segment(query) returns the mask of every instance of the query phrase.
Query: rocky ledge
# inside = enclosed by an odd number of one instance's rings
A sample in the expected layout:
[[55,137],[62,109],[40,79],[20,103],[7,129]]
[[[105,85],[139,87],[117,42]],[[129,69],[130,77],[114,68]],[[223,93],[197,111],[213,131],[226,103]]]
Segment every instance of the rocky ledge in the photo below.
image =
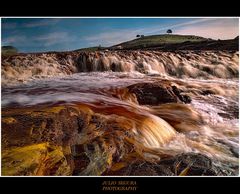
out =
[[173,86],[168,82],[163,82],[159,83],[140,83],[132,85],[128,87],[130,93],[134,93],[135,94],[140,105],[157,105],[167,103],[180,103],[178,102],[185,103],[189,103],[191,102],[191,98],[189,96],[182,94],[181,95],[182,91],[177,88],[177,87],[173,85]]

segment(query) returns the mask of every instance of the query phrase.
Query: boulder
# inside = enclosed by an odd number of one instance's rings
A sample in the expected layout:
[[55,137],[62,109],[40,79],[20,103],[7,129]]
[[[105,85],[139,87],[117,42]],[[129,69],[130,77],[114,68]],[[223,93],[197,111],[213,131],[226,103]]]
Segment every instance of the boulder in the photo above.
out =
[[135,94],[140,105],[157,105],[167,103],[188,103],[192,102],[190,97],[186,95],[182,95],[180,90],[175,86],[171,86],[170,84],[166,83],[139,83],[132,85],[128,86],[129,92]]

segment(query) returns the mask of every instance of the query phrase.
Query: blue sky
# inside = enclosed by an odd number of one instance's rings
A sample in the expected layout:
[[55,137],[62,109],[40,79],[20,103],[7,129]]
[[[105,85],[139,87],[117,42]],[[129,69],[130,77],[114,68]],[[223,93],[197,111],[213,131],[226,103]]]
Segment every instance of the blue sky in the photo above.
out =
[[238,18],[2,18],[1,33],[1,45],[11,45],[17,47],[20,52],[27,52],[58,51],[65,51],[88,47],[100,45],[103,46],[111,46],[126,41],[134,39],[137,34],[151,35],[156,34],[164,34],[168,28],[172,29],[174,34],[185,34],[202,36],[207,38],[220,39],[228,39],[235,38],[239,33],[239,23]]

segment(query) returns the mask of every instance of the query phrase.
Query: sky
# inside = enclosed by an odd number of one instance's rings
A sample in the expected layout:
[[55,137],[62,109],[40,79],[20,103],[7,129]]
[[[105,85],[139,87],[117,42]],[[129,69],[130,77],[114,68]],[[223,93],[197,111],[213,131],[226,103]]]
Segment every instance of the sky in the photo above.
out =
[[173,33],[174,34],[195,35],[215,39],[232,39],[239,35],[239,18],[2,18],[1,23],[1,45],[3,46],[10,45],[16,47],[21,52],[33,52],[56,51],[66,51],[101,45],[102,46],[111,46],[129,40],[135,39],[137,34],[146,35],[165,34],[168,29],[172,29]]

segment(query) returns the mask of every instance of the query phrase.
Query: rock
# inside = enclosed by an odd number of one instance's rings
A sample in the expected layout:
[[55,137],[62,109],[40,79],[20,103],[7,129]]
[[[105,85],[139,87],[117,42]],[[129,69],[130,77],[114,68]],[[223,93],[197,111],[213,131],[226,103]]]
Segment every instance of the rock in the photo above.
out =
[[231,146],[233,147],[230,147],[230,151],[232,152],[235,157],[239,158],[239,149],[235,147]]
[[214,163],[211,159],[204,155],[196,153],[184,153],[179,155],[164,159],[157,163],[152,163],[144,161],[139,160],[123,168],[118,171],[112,172],[114,171],[110,171],[105,175],[109,175],[138,176],[194,176],[217,176],[236,175],[233,171],[222,165],[218,163],[218,165]]
[[82,145],[75,145],[73,146],[72,147],[72,152],[71,156],[74,158],[72,158],[74,162],[74,168],[73,175],[78,175],[89,165],[90,161],[84,149],[84,146]]
[[[15,108],[2,110],[2,175],[11,176],[34,175],[82,175],[86,176],[93,175],[114,175],[157,176],[170,176],[184,174],[188,176],[195,175],[236,175],[238,167],[228,167],[220,163],[216,166],[214,161],[204,155],[191,153],[182,154],[175,156],[164,155],[165,159],[148,160],[144,159],[142,152],[144,148],[134,139],[136,135],[129,130],[131,126],[127,120],[116,115],[107,116],[96,112],[85,105],[57,105],[55,106],[41,107]],[[238,155],[237,150],[231,150],[233,154]],[[231,169],[235,169],[234,173]],[[164,104],[163,106],[170,104]]]
[[180,100],[181,101],[185,103],[191,103],[191,99],[190,96],[185,95],[181,95],[180,92],[180,91],[176,86],[172,86],[172,89],[174,93]]
[[176,103],[178,102],[189,103],[191,102],[191,98],[189,96],[185,95],[181,95],[180,91],[176,86],[172,86],[168,83],[140,83],[129,86],[128,85],[129,92],[135,94],[140,105],[157,105],[165,103]]
[[[86,105],[54,105],[45,107],[37,106],[22,108],[2,109],[2,164],[3,174],[7,176],[22,175],[32,175],[30,176],[40,175],[100,175],[105,171],[126,152],[133,149],[133,145],[123,140],[125,136],[132,136],[123,132],[128,129],[128,125],[121,125],[123,119],[109,117],[95,112]],[[117,146],[122,149],[117,150]]]
[[117,171],[110,171],[103,175],[125,176],[174,176],[174,175],[169,167],[164,166],[148,162],[140,160],[138,160]]
[[4,175],[69,175],[76,174],[88,166],[89,160],[82,145],[77,145],[81,139],[79,135],[86,126],[90,115],[87,108],[79,110],[75,108],[62,106],[52,106],[54,107],[42,108],[12,109],[3,111],[2,130],[2,167]]
[[204,155],[200,154],[190,153],[186,153],[188,154],[181,154],[176,156],[171,159],[167,159],[162,161],[158,164],[163,165],[171,166],[171,171],[175,173],[175,175],[180,175],[186,168],[190,168],[189,169],[186,174],[188,176],[195,176],[193,175],[200,176],[204,176],[202,175],[209,176],[216,176],[219,174],[218,170],[220,169],[216,169],[211,160],[211,159]]
[[203,90],[199,93],[202,95],[206,96],[207,95],[211,95],[215,94],[215,92],[211,90]]
[[[20,115],[19,110],[9,112],[10,115],[14,115],[15,122],[2,122],[3,132],[2,144],[3,148],[7,147],[18,146],[23,146],[28,145],[45,142],[50,142],[53,144],[62,146],[63,145],[71,144],[75,137],[78,132],[81,131],[81,122],[76,115],[76,110],[70,108],[66,109],[63,107],[59,106],[57,107],[52,107],[41,111],[35,110],[29,110],[23,111]],[[2,118],[8,118],[6,113]],[[75,110],[75,115],[73,114]]]
[[26,175],[30,176],[39,175],[39,176],[44,175],[71,175],[71,170],[69,166],[63,153],[62,147],[50,145],[49,143],[42,143],[40,144],[35,144],[26,146],[7,149],[3,150],[2,155],[2,175],[13,176]]
[[[171,170],[176,172],[178,175],[182,172],[189,166],[189,170],[188,170],[186,175],[189,176],[219,176],[238,175],[236,174],[235,174],[234,170],[230,169],[227,165],[222,163],[218,161],[215,161],[205,155],[198,153],[186,153],[175,156],[171,159],[167,159],[160,162],[160,164],[166,164],[171,166]],[[179,167],[176,169],[177,165]]]

